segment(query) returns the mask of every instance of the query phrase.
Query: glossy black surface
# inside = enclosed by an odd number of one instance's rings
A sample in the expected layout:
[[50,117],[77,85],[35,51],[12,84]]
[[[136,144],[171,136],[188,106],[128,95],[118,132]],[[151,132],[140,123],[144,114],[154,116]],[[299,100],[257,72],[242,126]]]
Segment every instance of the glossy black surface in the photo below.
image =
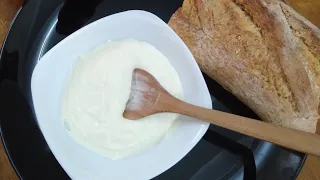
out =
[[[0,117],[2,138],[9,156],[16,171],[22,179],[32,180],[45,179],[63,180],[69,178],[51,153],[37,125],[33,110],[30,87],[30,80],[33,69],[40,57],[57,43],[74,31],[95,20],[114,13],[130,9],[140,9],[149,11],[157,15],[165,21],[168,21],[172,13],[181,6],[182,0],[92,0],[69,0],[63,5],[64,0],[27,0],[11,28],[1,54],[0,65]],[[160,180],[165,179],[191,179],[195,180],[228,179],[255,179],[267,179],[278,180],[295,179],[305,158],[304,154],[286,150],[277,146],[210,125],[210,128],[203,138],[191,152],[176,165],[154,179]],[[213,101],[213,108],[249,117],[256,117],[252,111],[225,90],[214,81],[205,76]]]

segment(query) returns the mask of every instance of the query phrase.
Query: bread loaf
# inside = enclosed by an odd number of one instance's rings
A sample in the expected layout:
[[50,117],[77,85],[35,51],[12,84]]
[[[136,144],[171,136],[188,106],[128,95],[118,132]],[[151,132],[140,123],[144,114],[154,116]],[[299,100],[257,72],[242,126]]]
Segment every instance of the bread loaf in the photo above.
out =
[[314,133],[319,118],[320,78],[320,30],[284,3],[276,0],[185,0],[182,7],[176,11],[170,19],[169,24],[188,46],[196,59],[202,71],[215,80],[253,110],[263,120],[287,127]]

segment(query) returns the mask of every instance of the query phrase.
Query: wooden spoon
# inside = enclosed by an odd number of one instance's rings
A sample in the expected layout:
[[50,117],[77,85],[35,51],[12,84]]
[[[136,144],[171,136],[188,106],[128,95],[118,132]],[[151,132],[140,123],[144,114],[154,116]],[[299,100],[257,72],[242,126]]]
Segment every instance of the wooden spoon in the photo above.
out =
[[228,129],[250,136],[266,141],[291,149],[313,155],[320,156],[320,136],[315,134],[305,132],[283,127],[257,120],[231,114],[210,109],[199,107],[182,101],[174,97],[163,88],[151,74],[141,69],[135,69],[133,73],[131,92],[126,108],[123,114],[124,117],[128,119],[135,120],[157,113],[164,112],[169,112],[181,114],[205,121],[224,128]]

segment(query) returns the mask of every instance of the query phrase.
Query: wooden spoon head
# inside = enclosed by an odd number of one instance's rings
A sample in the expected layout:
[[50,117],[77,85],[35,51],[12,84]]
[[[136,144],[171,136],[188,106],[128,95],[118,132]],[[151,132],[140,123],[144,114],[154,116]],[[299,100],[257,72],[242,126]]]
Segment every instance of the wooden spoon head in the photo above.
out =
[[144,70],[140,69],[135,69],[133,73],[131,87],[131,92],[129,98],[127,102],[125,112],[124,110],[123,116],[127,119],[136,120],[156,113],[162,110],[159,104],[159,100],[162,94],[167,92],[157,81],[151,74]]

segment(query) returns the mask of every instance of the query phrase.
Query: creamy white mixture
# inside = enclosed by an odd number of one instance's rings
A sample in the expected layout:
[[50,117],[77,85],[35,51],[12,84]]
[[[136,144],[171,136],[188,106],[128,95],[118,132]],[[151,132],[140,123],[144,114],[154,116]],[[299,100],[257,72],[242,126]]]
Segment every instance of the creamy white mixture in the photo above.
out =
[[61,115],[65,125],[71,137],[77,142],[91,150],[112,159],[120,159],[143,151],[155,145],[167,134],[177,115],[172,113],[165,113],[153,115],[140,120],[127,120],[122,115],[125,109],[126,103],[129,97],[133,70],[139,68],[146,70],[156,78],[164,88],[176,97],[182,99],[183,95],[183,89],[178,75],[166,57],[154,47],[148,43],[130,39],[108,42],[92,51],[88,54],[82,57],[75,63],[63,93]]

